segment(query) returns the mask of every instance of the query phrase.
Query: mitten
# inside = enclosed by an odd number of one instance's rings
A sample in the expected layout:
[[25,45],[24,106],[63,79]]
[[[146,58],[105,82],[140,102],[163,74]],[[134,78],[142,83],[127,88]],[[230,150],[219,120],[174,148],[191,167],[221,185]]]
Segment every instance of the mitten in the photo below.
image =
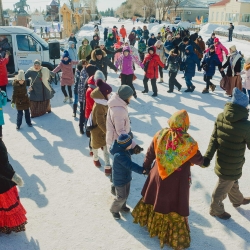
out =
[[15,173],[13,177],[12,176],[12,181],[16,183],[16,184],[21,187],[25,184],[24,183],[22,179],[19,175]]
[[134,154],[138,154],[142,152],[144,149],[142,148],[138,145],[136,145],[133,149]]
[[11,106],[14,110],[15,106],[15,103],[11,103]]
[[210,161],[212,160],[208,159],[210,158],[204,157],[204,161],[202,166],[200,167],[204,168],[208,167],[210,165]]

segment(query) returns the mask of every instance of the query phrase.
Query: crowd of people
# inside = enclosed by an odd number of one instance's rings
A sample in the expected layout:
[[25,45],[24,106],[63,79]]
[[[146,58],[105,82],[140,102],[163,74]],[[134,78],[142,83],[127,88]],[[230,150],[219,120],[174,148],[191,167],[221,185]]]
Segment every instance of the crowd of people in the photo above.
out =
[[[232,216],[224,210],[223,200],[228,196],[234,207],[249,204],[250,198],[244,197],[239,189],[238,180],[241,176],[246,146],[250,150],[250,123],[247,119],[250,87],[250,57],[242,64],[243,57],[233,45],[227,50],[214,35],[206,42],[207,50],[201,36],[196,33],[189,36],[187,32],[164,28],[156,37],[148,32],[147,27],[134,29],[128,34],[123,24],[119,32],[115,25],[111,31],[104,29],[105,40],[101,40],[99,30],[96,26],[92,42],[84,39],[81,46],[76,50],[76,40],[73,34],[69,40],[69,49],[65,50],[60,63],[52,72],[42,66],[40,60],[35,60],[33,66],[25,72],[21,69],[13,83],[12,108],[17,108],[17,120],[16,129],[20,130],[24,110],[27,126],[32,127],[31,119],[51,112],[50,101],[55,92],[50,83],[50,78],[61,70],[60,82],[65,104],[68,100],[73,106],[73,117],[76,117],[78,102],[80,107],[79,130],[81,134],[86,134],[89,139],[89,153],[95,167],[100,168],[99,151],[103,151],[105,175],[109,176],[112,182],[111,191],[115,198],[109,210],[115,219],[120,219],[120,212],[129,212],[130,208],[125,205],[130,192],[130,183],[132,179],[132,172],[148,175],[142,191],[142,196],[132,213],[135,222],[147,227],[151,237],[159,236],[161,248],[166,244],[175,249],[183,249],[190,246],[190,231],[188,223],[189,209],[189,187],[191,183],[190,166],[194,164],[207,168],[217,151],[215,170],[219,180],[212,195],[210,214],[221,219],[228,219]],[[232,99],[226,104],[223,112],[218,115],[207,151],[203,157],[195,139],[189,135],[188,130],[190,124],[188,112],[182,109],[173,114],[168,121],[168,127],[156,132],[146,153],[143,164],[139,165],[131,160],[131,154],[139,154],[144,150],[136,142],[131,128],[128,109],[132,97],[138,98],[133,82],[136,78],[135,71],[135,63],[145,71],[143,82],[144,89],[141,93],[148,93],[148,81],[151,81],[154,98],[158,93],[156,82],[160,74],[160,82],[163,82],[163,70],[169,70],[169,93],[174,92],[174,86],[180,91],[182,86],[176,78],[178,71],[183,71],[187,88],[184,92],[193,92],[195,88],[192,81],[198,67],[198,71],[203,70],[206,86],[202,93],[209,93],[210,88],[213,92],[216,86],[211,81],[217,66],[223,78],[221,86]],[[4,123],[2,106],[7,104],[6,87],[8,52],[3,59],[0,53],[0,67],[6,74],[5,79],[0,79],[1,92],[0,99],[0,232],[7,233],[24,231],[27,220],[25,210],[20,202],[16,185],[23,186],[22,177],[17,175],[8,160],[7,150],[2,139],[2,127]],[[112,87],[109,83],[107,67],[120,73],[121,85],[116,93],[112,92]],[[138,53],[134,46],[138,39]],[[228,56],[224,64],[224,56]]]

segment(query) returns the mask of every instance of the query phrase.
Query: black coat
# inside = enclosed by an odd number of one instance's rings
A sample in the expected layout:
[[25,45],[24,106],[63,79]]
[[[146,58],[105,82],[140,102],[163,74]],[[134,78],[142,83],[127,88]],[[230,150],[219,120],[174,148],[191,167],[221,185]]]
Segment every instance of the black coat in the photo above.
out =
[[96,46],[100,45],[99,44],[98,38],[97,40],[95,40],[93,39],[90,43],[90,45],[93,51],[96,47]]
[[180,38],[176,38],[172,41],[173,47],[179,46],[179,45],[182,41],[182,39]]
[[[227,73],[225,74],[229,77],[233,76],[232,75],[232,70],[230,64],[230,57],[228,57],[226,63],[222,66],[224,69],[227,68]],[[237,73],[237,72],[241,72],[241,59],[243,58],[239,58],[236,63],[234,68],[234,72]]]
[[179,45],[179,50],[184,53],[185,53],[185,48],[189,45],[191,45],[192,46],[194,50],[196,50],[201,54],[203,54],[203,51],[201,49],[194,41],[190,40],[189,41],[187,45],[185,45],[182,41]]
[[9,162],[8,157],[7,149],[6,149],[5,145],[1,139],[0,140],[0,194],[2,194],[6,192],[16,185],[17,184],[11,181],[11,180],[15,172]]
[[207,40],[206,45],[208,45],[208,47],[209,47],[214,44],[214,39],[215,38],[211,37]]

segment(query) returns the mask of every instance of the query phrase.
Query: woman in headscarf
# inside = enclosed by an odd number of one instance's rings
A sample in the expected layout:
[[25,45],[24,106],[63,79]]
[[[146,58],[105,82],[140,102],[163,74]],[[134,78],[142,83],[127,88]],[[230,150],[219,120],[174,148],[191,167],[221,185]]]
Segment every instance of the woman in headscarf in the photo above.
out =
[[156,133],[145,157],[143,167],[150,170],[152,163],[153,166],[146,181],[141,194],[143,196],[134,209],[132,215],[134,218],[134,223],[138,223],[142,226],[146,226],[151,237],[158,236],[162,248],[166,244],[175,249],[183,249],[190,246],[190,231],[188,223],[189,209],[189,190],[191,179],[190,166],[194,164],[202,166],[204,160],[198,148],[198,144],[187,132],[190,123],[188,113],[184,110],[180,110],[173,114],[168,121],[169,128],[165,128]]
[[31,79],[30,82],[30,86],[28,90],[30,94],[30,104],[31,118],[41,116],[48,112],[49,114],[51,111],[50,99],[52,99],[54,95],[54,91],[52,87],[50,85],[49,80],[52,75],[53,78],[55,74],[47,69],[49,68],[43,67],[42,68],[41,63],[39,60],[35,60],[34,62],[34,66],[33,66],[26,71],[25,75],[25,79],[27,80]]
[[220,70],[221,72],[224,71],[225,68],[227,68],[227,72],[226,74],[228,82],[227,83],[224,87],[226,91],[226,94],[231,97],[233,88],[236,87],[241,90],[242,90],[242,80],[240,75],[241,69],[241,63],[242,57],[240,53],[237,50],[235,45],[234,45],[229,48],[230,54],[227,59],[226,63],[224,64]]
[[91,55],[92,49],[89,43],[89,40],[85,38],[82,42],[82,44],[79,48],[78,53],[78,58],[79,60],[83,59],[87,60],[87,57]]

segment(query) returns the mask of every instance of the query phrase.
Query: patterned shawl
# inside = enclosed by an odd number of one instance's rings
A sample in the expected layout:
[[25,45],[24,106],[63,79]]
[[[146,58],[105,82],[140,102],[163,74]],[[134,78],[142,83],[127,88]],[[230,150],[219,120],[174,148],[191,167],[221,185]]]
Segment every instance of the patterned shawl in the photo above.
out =
[[164,180],[166,178],[196,154],[198,149],[198,145],[196,141],[187,133],[189,126],[189,118],[188,113],[184,110],[180,110],[172,115],[168,122],[170,128],[164,128],[154,136],[154,144],[156,159],[157,164],[160,177]]

